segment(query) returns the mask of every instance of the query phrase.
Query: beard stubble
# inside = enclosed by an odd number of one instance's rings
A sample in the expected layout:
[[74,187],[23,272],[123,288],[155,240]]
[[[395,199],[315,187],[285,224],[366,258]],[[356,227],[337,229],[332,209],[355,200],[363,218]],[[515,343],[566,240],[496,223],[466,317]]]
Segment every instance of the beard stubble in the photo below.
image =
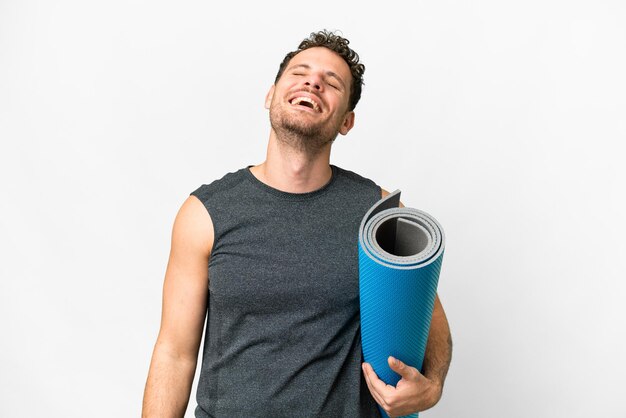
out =
[[276,133],[277,139],[282,143],[298,151],[312,156],[316,155],[326,146],[334,141],[338,134],[339,126],[333,121],[310,121],[305,118],[301,118],[286,109],[282,109],[278,103],[275,103],[270,106],[270,123],[272,128]]

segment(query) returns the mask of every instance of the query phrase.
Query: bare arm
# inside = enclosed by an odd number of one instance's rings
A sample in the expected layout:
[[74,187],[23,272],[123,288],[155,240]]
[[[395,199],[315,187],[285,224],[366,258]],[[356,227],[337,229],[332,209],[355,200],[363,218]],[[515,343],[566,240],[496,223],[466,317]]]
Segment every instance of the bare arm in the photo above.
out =
[[206,305],[208,286],[208,262],[213,243],[213,228],[210,217],[201,202],[195,196],[190,196],[184,203],[178,213],[173,228],[170,254],[164,282],[161,324],[159,333],[154,349],[144,394],[142,414],[143,418],[166,418],[183,417],[187,406],[193,380],[206,312]]
[[426,378],[436,383],[439,388],[439,392],[437,402],[441,396],[441,393],[451,360],[452,352],[452,339],[447,319],[438,295],[436,298],[432,316],[430,330],[423,363],[423,373]]

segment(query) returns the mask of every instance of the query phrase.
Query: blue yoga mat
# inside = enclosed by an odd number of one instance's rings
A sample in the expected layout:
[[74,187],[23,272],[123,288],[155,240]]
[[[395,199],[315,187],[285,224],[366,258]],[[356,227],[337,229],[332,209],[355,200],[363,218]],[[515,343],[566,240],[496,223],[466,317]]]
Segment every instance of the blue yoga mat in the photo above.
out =
[[[372,365],[379,378],[388,384],[395,386],[402,377],[388,367],[388,357],[392,356],[421,371],[430,325],[444,249],[445,240],[442,227],[431,215],[413,208],[399,208],[401,191],[397,190],[376,203],[365,215],[359,228],[359,273],[362,346],[364,360]],[[419,417],[416,412],[408,417]],[[382,417],[387,416],[381,408]]]

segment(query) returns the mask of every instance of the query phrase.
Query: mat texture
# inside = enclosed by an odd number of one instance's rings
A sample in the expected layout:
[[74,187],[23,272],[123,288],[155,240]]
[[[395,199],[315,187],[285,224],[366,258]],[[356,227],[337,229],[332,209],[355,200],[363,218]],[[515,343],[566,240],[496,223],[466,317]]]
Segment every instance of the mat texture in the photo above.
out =
[[[445,240],[442,228],[433,217],[422,211],[410,208],[400,208],[400,191],[396,190],[376,203],[365,215],[359,228],[359,274],[362,345],[364,360],[370,363],[381,380],[395,386],[401,377],[388,366],[387,357],[393,356],[421,371],[430,325],[444,249]],[[383,418],[387,416],[381,408]],[[407,416],[418,417],[418,413]]]

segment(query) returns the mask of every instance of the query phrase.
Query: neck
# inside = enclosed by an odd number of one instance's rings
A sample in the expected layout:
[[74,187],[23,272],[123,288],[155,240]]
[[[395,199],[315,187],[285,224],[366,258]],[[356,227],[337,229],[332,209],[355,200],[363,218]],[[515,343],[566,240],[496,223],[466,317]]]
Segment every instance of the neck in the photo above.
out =
[[277,138],[275,133],[272,129],[267,151],[266,161],[250,169],[252,173],[258,179],[269,186],[279,190],[291,193],[305,193],[317,190],[327,184],[333,174],[330,165],[330,143],[314,155],[307,154],[305,151],[294,149]]

